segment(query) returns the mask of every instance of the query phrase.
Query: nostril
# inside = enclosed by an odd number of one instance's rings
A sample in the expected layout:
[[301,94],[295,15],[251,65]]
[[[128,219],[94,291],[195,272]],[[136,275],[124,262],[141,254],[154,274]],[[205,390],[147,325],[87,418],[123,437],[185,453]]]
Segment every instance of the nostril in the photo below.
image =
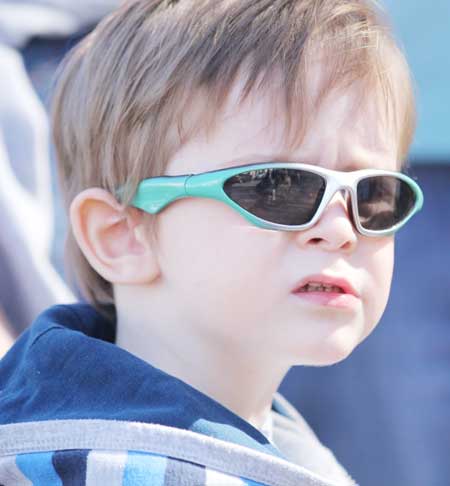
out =
[[315,245],[320,243],[323,240],[320,238],[312,238],[311,240],[310,238],[310,243],[315,244]]
[[344,250],[348,250],[352,249],[353,245],[354,244],[350,241],[348,241],[343,245],[342,244],[341,249]]

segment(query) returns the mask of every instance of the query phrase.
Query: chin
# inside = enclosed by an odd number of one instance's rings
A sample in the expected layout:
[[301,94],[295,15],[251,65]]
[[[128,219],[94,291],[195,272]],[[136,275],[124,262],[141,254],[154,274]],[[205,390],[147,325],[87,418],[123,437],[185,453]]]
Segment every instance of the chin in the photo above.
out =
[[335,338],[324,341],[319,344],[313,349],[309,349],[297,358],[295,365],[314,366],[327,366],[339,363],[348,357],[353,351],[359,343],[359,340],[348,338],[344,339],[341,335],[340,339]]
[[329,350],[328,354],[319,357],[314,365],[317,366],[327,366],[336,364],[346,359],[353,351],[354,347],[349,350],[345,350],[339,349],[333,350]]

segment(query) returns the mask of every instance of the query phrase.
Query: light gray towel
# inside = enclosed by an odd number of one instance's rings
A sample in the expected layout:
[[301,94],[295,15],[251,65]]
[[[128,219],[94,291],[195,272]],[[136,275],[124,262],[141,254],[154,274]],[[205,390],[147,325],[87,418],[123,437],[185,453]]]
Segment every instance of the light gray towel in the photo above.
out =
[[337,460],[332,451],[323,445],[309,425],[296,409],[281,395],[277,393],[276,398],[283,406],[289,414],[295,420],[292,420],[272,410],[273,424],[272,439],[274,443],[290,462],[304,467],[337,485],[348,486],[356,483]]

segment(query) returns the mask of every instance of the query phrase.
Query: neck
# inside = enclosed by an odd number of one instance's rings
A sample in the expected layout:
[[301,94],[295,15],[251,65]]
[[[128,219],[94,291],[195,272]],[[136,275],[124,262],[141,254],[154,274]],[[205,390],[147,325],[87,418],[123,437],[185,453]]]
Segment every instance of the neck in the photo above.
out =
[[118,307],[117,335],[116,344],[141,359],[169,374],[178,378],[221,404],[260,430],[270,412],[273,396],[289,368],[269,361],[267,354],[258,349],[241,349],[231,343],[216,342],[210,337],[198,337],[192,327],[184,325],[178,326],[174,323],[164,322],[159,325],[144,319],[132,320],[128,311],[125,320]]

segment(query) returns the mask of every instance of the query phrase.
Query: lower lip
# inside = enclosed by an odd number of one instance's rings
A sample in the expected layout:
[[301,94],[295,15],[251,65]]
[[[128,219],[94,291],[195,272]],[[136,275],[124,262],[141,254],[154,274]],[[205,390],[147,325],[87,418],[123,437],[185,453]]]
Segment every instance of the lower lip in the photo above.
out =
[[347,309],[354,309],[360,305],[360,299],[352,294],[347,294],[327,292],[295,292],[294,295],[306,301],[319,305],[336,308]]

